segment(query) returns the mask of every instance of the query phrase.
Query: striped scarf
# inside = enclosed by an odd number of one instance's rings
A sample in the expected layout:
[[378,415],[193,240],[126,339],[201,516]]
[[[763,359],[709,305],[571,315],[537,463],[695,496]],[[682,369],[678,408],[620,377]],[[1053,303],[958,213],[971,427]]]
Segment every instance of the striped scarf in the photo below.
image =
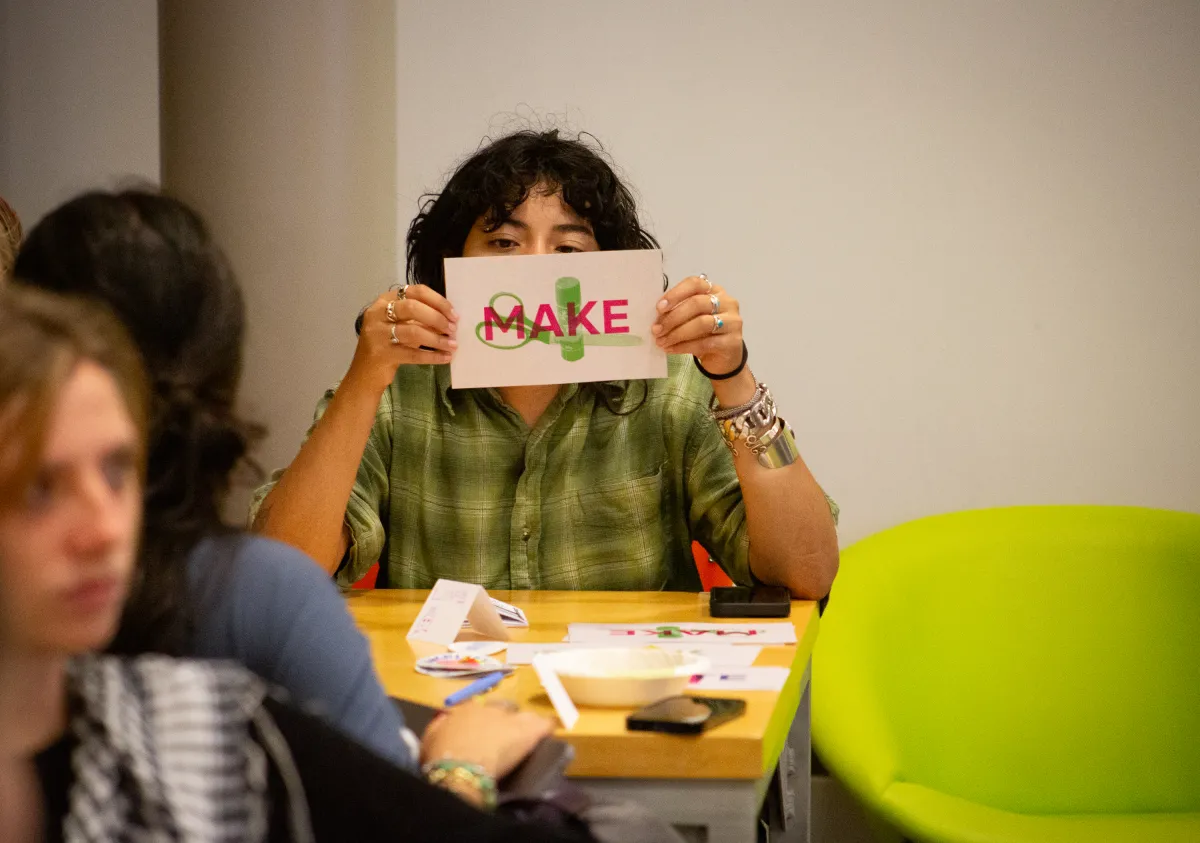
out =
[[270,817],[268,782],[272,766],[283,780],[292,840],[311,840],[306,803],[287,745],[261,704],[268,690],[261,680],[236,665],[146,656],[130,659],[90,655],[73,661],[71,668],[71,728],[78,743],[72,755],[73,782],[63,829],[65,843],[99,843],[121,839],[149,843],[216,843],[267,840]]

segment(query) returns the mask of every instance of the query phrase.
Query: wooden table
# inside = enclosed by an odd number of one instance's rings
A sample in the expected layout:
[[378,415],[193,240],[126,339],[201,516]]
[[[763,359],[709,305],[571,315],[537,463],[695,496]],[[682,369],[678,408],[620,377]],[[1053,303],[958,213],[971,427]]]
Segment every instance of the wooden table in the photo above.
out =
[[[643,801],[681,829],[703,829],[707,840],[756,840],[759,811],[789,742],[795,755],[791,780],[795,783],[796,821],[785,838],[773,834],[772,839],[807,840],[809,794],[808,667],[818,628],[816,603],[794,601],[790,620],[796,628],[797,645],[763,647],[755,666],[787,666],[791,672],[782,692],[740,692],[725,694],[747,700],[745,715],[697,738],[627,731],[624,720],[629,711],[581,708],[579,721],[570,733],[559,728],[557,735],[573,745],[576,755],[568,774],[595,792]],[[511,629],[513,641],[561,642],[571,622],[625,623],[709,621],[707,595],[665,592],[497,592],[490,594],[524,609],[531,625],[526,629]],[[386,589],[348,593],[348,607],[371,645],[375,665],[388,694],[439,707],[449,693],[466,683],[420,675],[412,668],[417,655],[405,637],[428,592]],[[554,711],[531,667],[523,665],[490,696],[515,700],[523,707],[555,719]]]

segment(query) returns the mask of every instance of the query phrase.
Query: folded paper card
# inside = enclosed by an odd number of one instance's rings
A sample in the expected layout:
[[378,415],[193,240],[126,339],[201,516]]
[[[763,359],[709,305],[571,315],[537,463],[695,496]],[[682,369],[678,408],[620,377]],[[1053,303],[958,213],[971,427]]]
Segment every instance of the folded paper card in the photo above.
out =
[[444,260],[447,297],[461,317],[458,348],[451,363],[452,388],[533,385],[667,377],[666,353],[656,345],[651,328],[657,316],[656,305],[663,293],[662,253],[657,250],[620,250],[614,251],[527,256],[452,258]]
[[509,634],[495,606],[489,599],[482,586],[443,579],[438,579],[408,633],[407,638],[412,641],[419,641],[448,646],[452,644],[462,629],[466,620],[472,630],[491,639],[508,640]]
[[[506,627],[528,627],[528,621],[523,611],[519,607],[503,602],[493,597],[489,600],[497,610],[500,618]],[[463,620],[463,626],[469,625],[469,620]]]

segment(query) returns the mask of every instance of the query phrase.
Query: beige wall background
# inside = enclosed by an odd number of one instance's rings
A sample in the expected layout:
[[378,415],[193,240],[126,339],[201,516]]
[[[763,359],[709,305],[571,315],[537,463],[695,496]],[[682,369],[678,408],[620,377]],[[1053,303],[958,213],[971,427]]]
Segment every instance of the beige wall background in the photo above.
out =
[[0,0],[0,191],[21,216],[26,231],[49,210],[84,189],[117,186],[126,180],[158,182],[160,172],[157,7],[151,0],[106,0],[96,3],[73,0]]
[[359,306],[397,277],[401,237],[421,192],[438,187],[447,171],[485,135],[539,121],[595,132],[637,188],[675,276],[705,270],[743,299],[754,368],[778,392],[815,472],[844,506],[843,543],[899,521],[937,511],[1019,502],[1095,501],[1200,510],[1200,244],[1200,6],[1189,0],[1151,4],[1078,0],[1023,4],[937,0],[728,4],[714,0],[613,0],[602,8],[526,0],[500,14],[482,4],[240,2],[0,0],[0,187],[29,224],[78,189],[159,175],[159,29],[162,37],[162,160],[165,182],[205,211],[246,285],[250,324],[245,391],[247,411],[272,427],[260,457],[271,468],[291,459],[321,390],[343,372],[353,348],[351,322]]
[[538,119],[596,133],[639,191],[674,278],[704,270],[743,301],[753,369],[777,393],[812,468],[843,507],[842,544],[895,523],[935,512],[990,505],[1063,502],[1121,503],[1200,510],[1200,6],[1189,0],[1144,4],[1095,0],[1019,3],[946,0],[727,3],[720,0],[616,0],[597,6],[528,0],[504,11],[469,3],[398,4],[396,40],[399,232],[411,217],[421,191],[439,186],[446,170],[485,136]]
[[[359,308],[392,282],[395,259],[395,133],[394,4],[389,0],[353,3],[219,0],[161,0],[164,186],[201,209],[233,262],[245,290],[248,326],[242,398],[246,414],[269,425],[269,435],[257,454],[266,469],[287,465],[295,454],[321,392],[342,376],[354,348],[353,322]],[[248,495],[238,493],[231,502],[230,514],[243,518]]]

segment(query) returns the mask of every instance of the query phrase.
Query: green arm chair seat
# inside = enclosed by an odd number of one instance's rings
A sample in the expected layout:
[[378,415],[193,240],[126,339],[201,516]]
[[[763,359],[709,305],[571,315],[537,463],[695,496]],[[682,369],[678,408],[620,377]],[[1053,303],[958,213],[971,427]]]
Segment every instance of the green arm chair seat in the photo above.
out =
[[888,812],[910,840],[960,841],[974,843],[1091,843],[1095,841],[1153,841],[1157,843],[1197,843],[1200,839],[1200,813],[1106,814],[1080,815],[1029,815],[1000,810],[941,793],[919,785],[896,783],[882,795]]
[[979,510],[921,519],[877,534],[847,548],[813,657],[813,740],[818,756],[868,810],[912,841],[1200,841],[1200,515],[1129,507],[1046,506]]

